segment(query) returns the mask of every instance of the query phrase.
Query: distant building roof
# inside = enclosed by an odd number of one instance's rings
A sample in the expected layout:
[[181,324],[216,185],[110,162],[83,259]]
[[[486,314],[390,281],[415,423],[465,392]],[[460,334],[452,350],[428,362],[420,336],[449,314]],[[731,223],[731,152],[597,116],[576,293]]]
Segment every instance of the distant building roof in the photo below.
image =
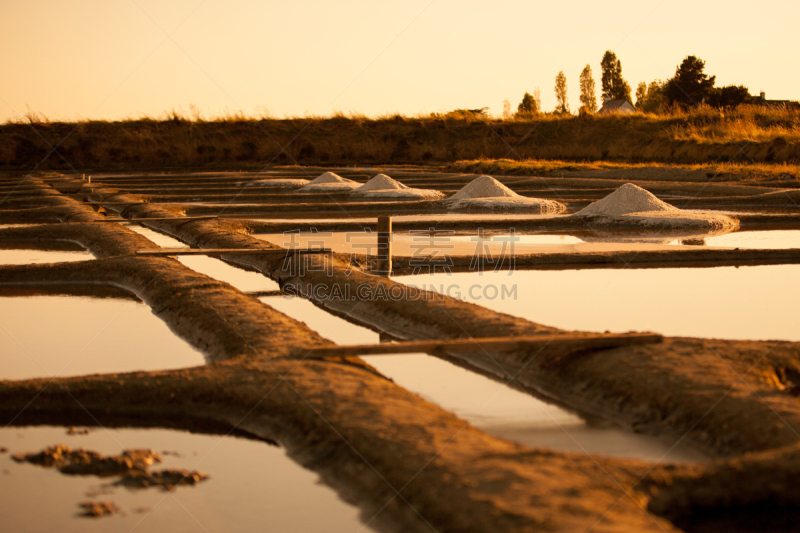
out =
[[606,114],[615,113],[628,114],[636,112],[635,107],[629,102],[623,99],[607,100],[597,114]]
[[754,103],[767,106],[777,106],[791,108],[796,108],[800,107],[800,103],[796,101],[784,100],[767,100],[766,97],[765,92],[762,91],[758,97],[755,97]]

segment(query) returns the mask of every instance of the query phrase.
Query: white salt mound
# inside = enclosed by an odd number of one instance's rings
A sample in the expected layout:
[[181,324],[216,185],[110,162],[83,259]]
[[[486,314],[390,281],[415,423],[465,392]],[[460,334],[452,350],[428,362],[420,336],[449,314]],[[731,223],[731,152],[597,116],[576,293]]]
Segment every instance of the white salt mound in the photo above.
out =
[[377,190],[388,190],[407,189],[409,188],[405,185],[382,173],[380,173],[373,177],[366,183],[355,189],[355,192],[361,192]]
[[519,195],[492,177],[487,175],[483,175],[472,181],[450,197],[450,200],[456,200],[480,198],[513,197],[521,197]]
[[577,216],[618,216],[643,212],[677,212],[682,211],[662,201],[653,194],[638,186],[629,183],[620,187],[615,191],[604,198],[591,204],[574,214]]
[[651,229],[660,228],[678,229],[676,228],[733,229],[738,227],[738,221],[724,215],[713,213],[689,211],[677,208],[662,201],[649,192],[629,182],[604,198],[575,213],[573,217],[589,217],[591,224],[607,227],[633,225]]
[[453,195],[447,200],[452,210],[474,208],[485,209],[522,210],[538,212],[542,214],[559,213],[566,209],[564,205],[556,201],[522,196],[516,193],[492,177],[485,175],[475,179]]
[[311,181],[311,182],[298,190],[302,192],[318,192],[341,191],[346,191],[354,189],[362,185],[355,181],[344,178],[332,172],[326,172]]
[[435,190],[419,189],[410,188],[403,184],[386,175],[381,173],[373,177],[365,184],[354,190],[353,194],[373,197],[390,198],[436,199],[442,197],[443,193]]

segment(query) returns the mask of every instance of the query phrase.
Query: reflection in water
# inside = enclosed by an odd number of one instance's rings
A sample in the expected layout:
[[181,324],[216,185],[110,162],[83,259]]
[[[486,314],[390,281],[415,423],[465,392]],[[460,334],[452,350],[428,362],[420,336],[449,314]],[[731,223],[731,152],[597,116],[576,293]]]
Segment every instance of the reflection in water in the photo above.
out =
[[613,427],[588,424],[578,417],[556,406],[510,388],[503,384],[433,357],[422,354],[378,356],[363,357],[366,361],[401,386],[454,413],[490,434],[534,447],[545,447],[563,451],[580,452],[653,461],[676,462],[706,460],[705,454],[681,445],[673,447],[677,440],[660,439],[621,430]]
[[585,242],[592,243],[632,243],[674,245],[680,244],[695,245],[710,237],[729,233],[730,229],[723,229],[701,232],[696,229],[684,230],[667,229],[667,230],[607,231],[585,231],[572,233]]
[[779,249],[800,248],[800,230],[774,230],[772,231],[748,231],[732,233],[707,239],[707,246],[728,247],[736,247],[748,249]]
[[[213,278],[230,284],[241,291],[265,291],[278,290],[278,284],[258,272],[246,271],[232,266],[219,259],[203,256],[177,256],[178,260],[187,267]],[[130,229],[148,238],[160,247],[169,248],[189,248],[185,244],[171,237],[140,226],[130,226]]]
[[379,343],[379,334],[364,327],[354,324],[327,312],[305,299],[297,297],[279,297],[265,297],[259,298],[260,301],[289,316],[305,323],[324,337],[340,345],[375,344]]
[[168,369],[194,366],[205,363],[202,354],[178,337],[142,302],[107,298],[99,299],[82,297],[36,296],[23,298],[3,298],[0,301],[0,379],[23,379],[56,376],[73,376],[86,374]]
[[167,248],[188,248],[189,246],[174,238],[164,234],[155,231],[149,228],[136,224],[129,224],[127,228],[147,238],[160,247]]
[[[9,449],[9,453],[0,454],[0,468],[3,478],[0,488],[0,520],[5,531],[38,531],[91,532],[170,531],[315,532],[352,533],[362,529],[357,509],[341,501],[333,490],[317,482],[317,475],[304,469],[287,458],[283,450],[259,441],[165,430],[117,429],[95,428],[87,435],[66,436],[65,428],[45,427],[5,428],[0,431],[0,445]],[[150,448],[162,455],[163,462],[153,469],[180,468],[200,471],[209,475],[209,479],[194,487],[180,487],[169,493],[158,490],[135,490],[107,487],[108,480],[90,476],[66,476],[55,470],[11,461],[11,453],[37,451],[60,442],[73,448],[82,447],[105,454],[119,454],[123,449]],[[77,518],[79,501],[113,501],[121,509],[121,513],[101,519]]]
[[656,269],[604,269],[590,270],[493,272],[425,275],[397,278],[404,283],[455,295],[496,311],[519,316],[538,323],[570,330],[601,332],[651,331],[668,335],[735,339],[800,341],[800,316],[797,312],[797,303],[800,299],[800,265],[777,265],[775,266]]
[[54,251],[23,249],[2,249],[0,252],[0,265],[14,265],[37,264],[84,261],[93,260],[94,256],[88,252],[84,251]]
[[[433,357],[423,354],[363,357],[367,362],[399,385],[452,412],[491,434],[537,447],[548,447],[566,451],[585,452],[649,460],[684,461],[703,460],[706,456],[684,447],[679,447],[667,454],[672,443],[607,427],[590,426],[578,417],[556,406],[510,388],[503,384]],[[341,344],[373,344],[379,341],[377,333],[334,316],[300,298],[269,297],[259,299],[276,309],[305,323],[323,336]]]

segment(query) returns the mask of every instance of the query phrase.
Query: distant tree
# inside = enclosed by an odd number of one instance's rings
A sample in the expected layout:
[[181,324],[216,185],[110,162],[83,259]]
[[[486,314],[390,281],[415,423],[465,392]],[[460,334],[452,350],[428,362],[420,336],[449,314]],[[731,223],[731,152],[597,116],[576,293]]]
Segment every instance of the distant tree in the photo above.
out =
[[512,118],[511,108],[511,104],[509,100],[505,99],[503,102],[503,113],[502,115],[504,120],[508,120],[508,119]]
[[665,102],[664,91],[665,93],[665,82],[659,80],[655,80],[645,87],[644,98],[640,99],[639,94],[644,82],[640,83],[637,89],[637,99],[636,106],[640,111],[651,113],[659,111],[664,106]]
[[731,85],[718,88],[712,88],[709,93],[707,103],[712,106],[717,108],[732,107],[752,102],[753,98],[750,94],[748,88],[744,86],[737,86]]
[[555,92],[557,103],[555,111],[560,114],[569,114],[568,96],[567,91],[567,82],[566,77],[563,71],[560,71],[556,77],[555,82]]
[[622,78],[622,69],[620,61],[612,51],[606,51],[601,62],[602,76],[601,80],[602,86],[602,99],[604,104],[610,100],[623,99],[631,102],[631,89],[629,84]]
[[595,113],[597,110],[597,103],[595,91],[595,84],[592,73],[591,67],[587,64],[580,75],[580,101],[582,105],[580,109],[584,112]]
[[675,76],[666,83],[666,100],[670,105],[695,106],[706,102],[715,83],[715,76],[708,77],[704,72],[706,62],[694,56],[687,56],[677,68]]
[[526,92],[523,97],[522,102],[518,105],[517,116],[531,116],[537,114],[539,110],[533,95]]
[[637,87],[635,95],[636,99],[635,107],[640,110],[641,110],[647,98],[647,91],[648,87],[646,82],[640,82]]

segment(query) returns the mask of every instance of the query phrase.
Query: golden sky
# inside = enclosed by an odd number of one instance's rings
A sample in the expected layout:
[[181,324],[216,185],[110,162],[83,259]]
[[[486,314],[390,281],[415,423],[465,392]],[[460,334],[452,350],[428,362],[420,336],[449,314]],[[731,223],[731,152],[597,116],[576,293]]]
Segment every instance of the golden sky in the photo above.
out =
[[706,60],[706,73],[717,75],[717,85],[744,84],[755,94],[763,90],[773,99],[800,99],[797,23],[800,18],[800,2],[787,0],[741,1],[667,0],[461,1],[449,0],[360,1],[150,0],[0,0],[0,121],[19,120],[30,110],[54,120],[135,118],[144,115],[157,117],[172,109],[190,114],[190,103],[207,118],[240,111],[247,115],[298,116],[357,112],[372,116],[397,112],[412,114],[487,106],[498,115],[507,97],[515,109],[524,92],[540,87],[545,110],[555,108],[554,78],[561,69],[567,76],[572,111],[578,108],[578,75],[587,63],[592,66],[599,92],[600,61],[605,50],[614,50],[622,62],[623,75],[634,89],[639,82],[672,77],[679,62],[690,53]]

